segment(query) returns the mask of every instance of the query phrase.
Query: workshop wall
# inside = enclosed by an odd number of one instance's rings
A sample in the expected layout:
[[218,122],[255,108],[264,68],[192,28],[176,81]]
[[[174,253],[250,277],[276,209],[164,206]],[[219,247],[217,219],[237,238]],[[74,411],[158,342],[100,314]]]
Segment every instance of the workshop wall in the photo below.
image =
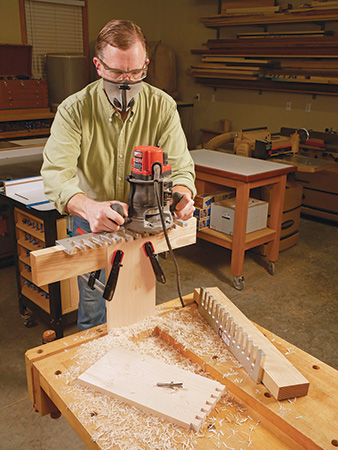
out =
[[[190,144],[191,149],[200,143],[201,135],[200,128],[219,129],[219,119],[230,119],[232,130],[251,127],[268,126],[271,132],[278,132],[281,127],[304,127],[321,131],[332,127],[335,131],[338,127],[338,97],[322,96],[313,97],[307,94],[300,94],[265,92],[250,90],[213,89],[197,84],[187,72],[192,63],[199,61],[199,56],[190,54],[191,48],[201,48],[207,40],[216,38],[216,31],[205,27],[199,21],[199,17],[217,14],[217,0],[176,0],[166,1],[150,0],[121,2],[109,0],[88,0],[90,58],[92,58],[96,36],[101,27],[111,18],[129,18],[142,27],[149,41],[160,40],[173,49],[177,57],[178,85],[181,101],[194,102],[193,123]],[[0,17],[0,42],[21,43],[20,24],[18,2],[11,0],[0,0],[1,11],[6,11]],[[221,37],[233,37],[240,31],[244,32],[256,31],[253,27],[221,29]],[[298,25],[293,29],[302,30],[318,30],[318,26],[308,24]],[[327,28],[338,32],[338,23],[327,23]],[[305,112],[305,105],[311,103],[311,112]],[[271,31],[282,30],[281,26],[269,27]],[[286,111],[286,102],[291,102],[291,111]],[[91,79],[95,79],[95,69],[91,67]],[[293,0],[294,6],[300,5],[301,0]],[[200,101],[195,100],[196,93],[200,93]]]
[[16,44],[21,44],[21,31],[20,27],[19,6],[19,2],[11,0],[0,0],[0,41],[1,43]]

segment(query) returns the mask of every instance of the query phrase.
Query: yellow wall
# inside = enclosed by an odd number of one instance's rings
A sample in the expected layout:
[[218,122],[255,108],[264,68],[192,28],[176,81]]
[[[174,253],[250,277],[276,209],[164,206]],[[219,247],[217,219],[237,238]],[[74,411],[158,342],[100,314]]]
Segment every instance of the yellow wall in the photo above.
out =
[[[130,0],[122,2],[121,0],[88,0],[89,24],[89,36],[91,57],[96,36],[101,27],[111,18],[127,18],[133,20],[142,27],[149,40],[160,40],[172,48],[177,55],[179,88],[181,100],[194,103],[193,130],[190,147],[195,147],[200,141],[200,128],[218,129],[219,119],[226,118],[231,120],[232,130],[262,126],[268,126],[271,132],[278,132],[281,127],[304,127],[321,131],[331,127],[336,131],[338,127],[338,97],[330,96],[318,96],[314,99],[311,95],[265,92],[260,95],[257,91],[250,90],[246,91],[226,89],[215,90],[197,84],[187,73],[190,65],[199,61],[199,56],[190,54],[191,48],[202,48],[202,44],[209,39],[216,38],[216,31],[204,27],[199,21],[200,16],[217,14],[217,0]],[[21,37],[18,5],[16,0],[0,0],[0,42],[21,43]],[[233,37],[238,31],[247,32],[257,29],[248,27],[222,29],[222,37]],[[307,24],[301,26],[293,25],[293,29],[320,29],[315,25]],[[338,23],[328,23],[326,28],[338,31]],[[311,103],[311,112],[305,112],[305,105]],[[193,101],[196,93],[200,94],[200,102]],[[286,102],[291,102],[291,111],[286,111]],[[94,79],[94,69],[90,73]],[[211,101],[214,94],[215,102]],[[274,28],[281,30],[281,26]]]
[[21,42],[20,17],[19,19],[19,5],[17,0],[0,0],[0,12],[1,10],[0,19],[0,42],[3,43],[16,44],[20,44]]

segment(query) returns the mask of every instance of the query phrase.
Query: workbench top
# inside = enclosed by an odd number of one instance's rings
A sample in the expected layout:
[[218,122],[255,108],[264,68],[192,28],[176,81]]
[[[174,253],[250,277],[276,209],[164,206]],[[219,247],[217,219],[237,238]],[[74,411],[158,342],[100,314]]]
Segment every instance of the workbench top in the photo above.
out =
[[190,151],[190,153],[197,168],[202,171],[211,171],[216,173],[223,172],[225,176],[234,179],[238,179],[244,181],[251,181],[254,179],[262,179],[295,171],[296,169],[288,164],[276,163],[269,161],[248,157],[225,153],[216,151],[202,149]]
[[[338,446],[338,415],[337,410],[338,388],[338,372],[327,365],[259,326],[257,327],[310,382],[310,389],[307,396],[280,402],[276,401],[262,384],[256,384],[239,365],[218,337],[199,314],[192,294],[184,297],[186,308],[182,309],[179,300],[174,300],[157,307],[157,315],[130,327],[115,329],[108,335],[105,326],[96,327],[30,350],[26,354],[26,360],[29,396],[36,410],[42,414],[61,412],[90,449],[100,450],[115,449],[202,449],[209,450],[219,448],[270,450],[275,449],[333,449]],[[228,392],[217,404],[199,434],[187,431],[141,412],[122,403],[79,386],[75,379],[113,346],[123,346],[147,353],[151,350],[161,359],[174,358],[177,364],[189,368],[192,364],[226,386]]]

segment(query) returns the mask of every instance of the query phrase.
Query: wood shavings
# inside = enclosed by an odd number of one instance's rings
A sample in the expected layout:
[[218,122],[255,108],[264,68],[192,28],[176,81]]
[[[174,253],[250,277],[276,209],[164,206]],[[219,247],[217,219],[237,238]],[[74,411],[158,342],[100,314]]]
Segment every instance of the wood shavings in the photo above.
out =
[[[253,431],[257,425],[247,423],[253,421],[251,417],[244,416],[246,408],[229,394],[224,395],[217,404],[217,411],[219,419],[212,415],[208,418],[204,427],[197,433],[185,430],[166,421],[144,413],[115,399],[93,392],[89,389],[79,385],[76,381],[77,377],[114,347],[121,347],[158,358],[168,364],[175,365],[203,376],[210,377],[199,365],[182,356],[180,352],[152,333],[156,326],[168,334],[185,349],[189,349],[199,357],[210,358],[213,364],[231,363],[237,370],[229,369],[226,377],[239,375],[242,371],[238,362],[226,348],[217,335],[201,317],[197,311],[195,316],[180,309],[161,315],[162,310],[158,309],[157,315],[131,326],[114,329],[107,335],[96,338],[81,345],[68,369],[60,375],[65,381],[65,392],[73,397],[74,401],[70,404],[70,408],[84,426],[90,427],[93,440],[99,444],[103,450],[114,448],[124,450],[160,449],[165,450],[193,450],[200,438],[210,437],[213,448],[239,448],[235,444],[240,429],[245,425],[247,431]],[[221,429],[222,425],[232,423],[231,434],[228,438]],[[252,444],[249,434],[241,435],[248,447]],[[229,446],[224,445],[224,439],[228,442]],[[212,355],[217,355],[217,359],[212,359]],[[163,311],[168,311],[163,306]],[[238,378],[238,383],[243,382]]]

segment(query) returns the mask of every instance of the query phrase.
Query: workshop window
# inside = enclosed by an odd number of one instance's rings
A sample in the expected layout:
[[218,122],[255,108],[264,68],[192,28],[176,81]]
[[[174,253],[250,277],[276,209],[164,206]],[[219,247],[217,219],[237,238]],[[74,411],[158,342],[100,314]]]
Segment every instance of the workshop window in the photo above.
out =
[[34,78],[42,78],[46,80],[45,55],[51,53],[84,54],[88,57],[88,37],[87,14],[87,7],[86,0],[19,0],[21,21],[22,37],[23,43],[32,44],[32,74]]

